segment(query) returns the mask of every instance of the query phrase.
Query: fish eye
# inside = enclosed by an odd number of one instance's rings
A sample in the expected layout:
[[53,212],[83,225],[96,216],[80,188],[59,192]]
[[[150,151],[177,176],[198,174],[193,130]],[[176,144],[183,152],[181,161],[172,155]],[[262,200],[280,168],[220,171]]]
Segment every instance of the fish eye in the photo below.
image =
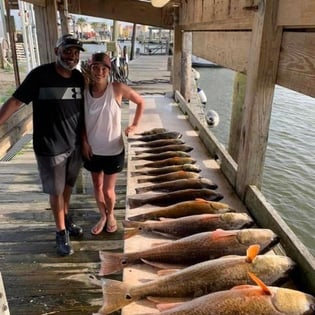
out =
[[127,260],[122,260],[121,263],[122,265],[126,265],[127,264]]
[[127,300],[131,300],[133,298],[128,294],[127,293],[125,297]]

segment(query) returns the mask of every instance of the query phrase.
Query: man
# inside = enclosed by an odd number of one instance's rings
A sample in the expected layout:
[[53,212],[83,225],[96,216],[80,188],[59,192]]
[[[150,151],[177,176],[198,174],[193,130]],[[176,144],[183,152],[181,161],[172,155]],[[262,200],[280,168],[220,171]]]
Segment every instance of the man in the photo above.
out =
[[56,239],[57,253],[61,256],[71,255],[73,251],[70,241],[69,236],[81,236],[83,232],[82,228],[73,223],[68,211],[71,193],[80,169],[82,161],[81,156],[81,141],[84,128],[84,106],[83,97],[84,79],[82,75],[76,68],[79,61],[80,51],[84,51],[81,42],[69,33],[60,37],[56,43],[55,52],[57,58],[56,62],[39,66],[31,71],[9,99],[3,105],[0,110],[0,126],[24,103],[28,104],[32,101],[33,109],[33,145],[43,189],[43,192],[49,194],[49,200],[56,224]]

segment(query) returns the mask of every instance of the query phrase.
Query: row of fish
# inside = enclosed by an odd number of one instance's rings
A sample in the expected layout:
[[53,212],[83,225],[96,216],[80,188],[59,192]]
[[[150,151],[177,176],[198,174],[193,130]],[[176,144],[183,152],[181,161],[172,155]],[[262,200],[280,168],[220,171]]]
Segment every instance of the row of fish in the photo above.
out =
[[[157,233],[167,237],[165,241],[149,248],[145,248],[137,252],[119,253],[100,251],[101,266],[99,274],[103,280],[97,283],[102,286],[104,303],[97,314],[109,314],[135,301],[146,299],[155,304],[159,314],[166,315],[205,314],[226,315],[239,314],[274,315],[286,315],[315,314],[315,298],[300,291],[278,287],[284,283],[296,264],[288,257],[268,253],[279,241],[278,237],[271,229],[256,228],[252,219],[247,213],[241,213],[220,201],[224,196],[214,190],[219,187],[210,180],[199,176],[201,170],[190,156],[180,156],[166,157],[166,153],[189,152],[193,149],[185,144],[180,133],[160,128],[156,128],[142,134],[136,140],[141,143],[131,144],[131,147],[143,148],[142,152],[137,150],[132,160],[136,161],[148,159],[152,162],[134,166],[138,170],[130,174],[133,176],[147,176],[136,180],[138,184],[149,184],[135,189],[137,196],[129,196],[128,201],[130,209],[149,204],[157,207],[129,217],[123,223],[126,239],[138,234]],[[158,278],[140,284],[132,285],[122,282],[105,278],[105,276],[121,271],[125,268],[136,264],[148,264],[156,269]],[[156,311],[146,315],[157,314]]]

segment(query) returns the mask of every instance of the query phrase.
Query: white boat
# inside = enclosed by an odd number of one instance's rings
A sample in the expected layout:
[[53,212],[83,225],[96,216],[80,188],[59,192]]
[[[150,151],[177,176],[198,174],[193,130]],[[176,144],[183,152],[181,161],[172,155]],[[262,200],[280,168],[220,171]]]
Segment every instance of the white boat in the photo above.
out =
[[221,67],[221,66],[217,64],[203,58],[192,55],[192,66],[195,67]]

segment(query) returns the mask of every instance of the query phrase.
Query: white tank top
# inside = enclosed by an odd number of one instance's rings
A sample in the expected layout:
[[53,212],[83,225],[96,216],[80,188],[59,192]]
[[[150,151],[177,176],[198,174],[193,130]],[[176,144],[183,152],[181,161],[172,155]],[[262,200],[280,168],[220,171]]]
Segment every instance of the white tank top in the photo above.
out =
[[85,122],[88,141],[92,149],[93,154],[97,155],[110,156],[120,154],[124,147],[122,135],[121,118],[121,108],[115,99],[113,87],[111,83],[108,83],[107,87],[103,95],[98,98],[93,98],[88,88],[84,90],[85,104]]

